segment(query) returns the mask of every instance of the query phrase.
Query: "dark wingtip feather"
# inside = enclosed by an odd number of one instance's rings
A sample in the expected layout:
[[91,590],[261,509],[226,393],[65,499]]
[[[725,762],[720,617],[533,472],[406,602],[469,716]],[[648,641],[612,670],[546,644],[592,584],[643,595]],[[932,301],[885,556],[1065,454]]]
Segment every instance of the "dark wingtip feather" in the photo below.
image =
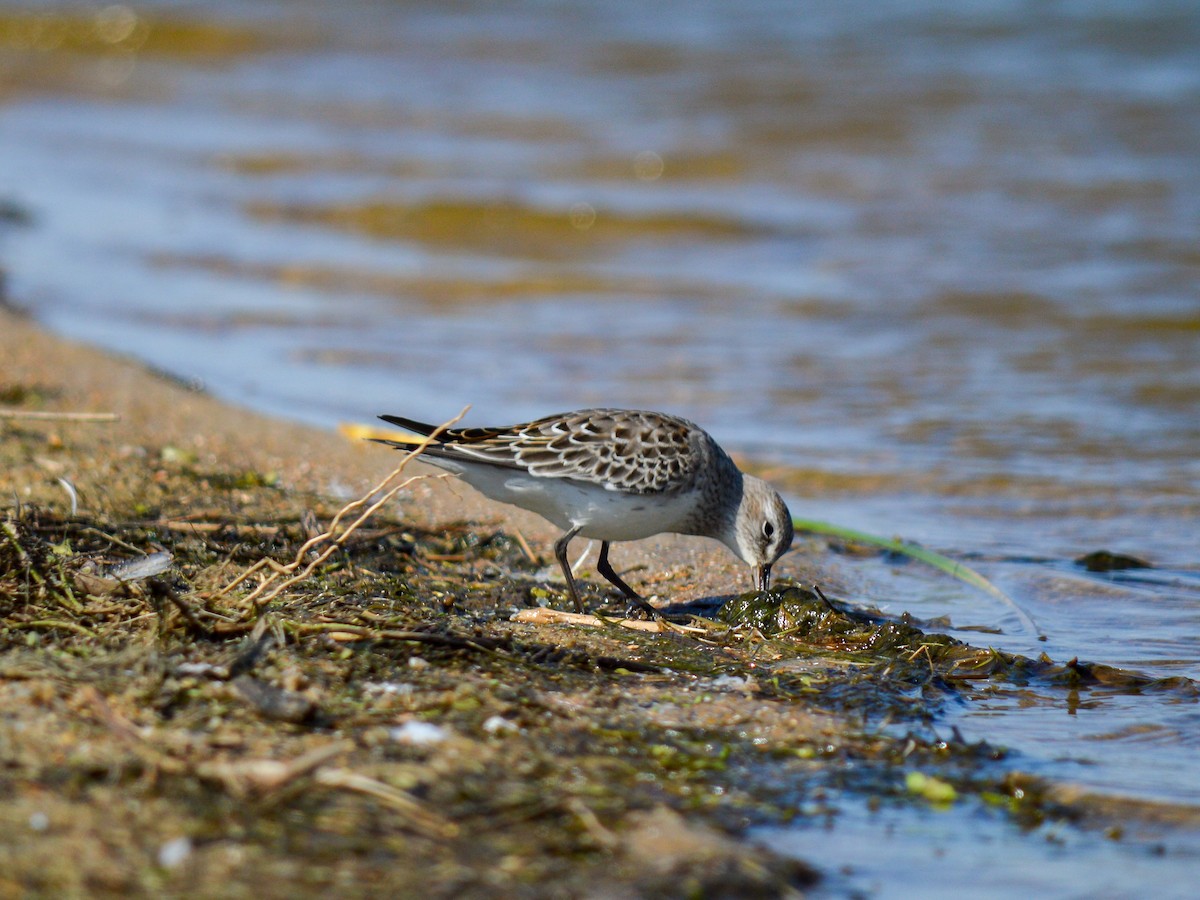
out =
[[433,433],[438,426],[424,423],[404,417],[382,414],[377,417],[384,421],[421,435],[427,436]]

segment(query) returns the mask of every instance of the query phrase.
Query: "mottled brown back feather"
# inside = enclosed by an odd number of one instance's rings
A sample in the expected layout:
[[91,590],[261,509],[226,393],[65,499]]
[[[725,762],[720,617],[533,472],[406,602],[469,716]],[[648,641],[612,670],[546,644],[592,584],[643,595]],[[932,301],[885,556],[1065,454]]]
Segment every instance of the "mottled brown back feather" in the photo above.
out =
[[[690,487],[698,470],[715,454],[724,454],[703,430],[684,419],[655,412],[631,410],[595,409],[548,416],[526,424],[503,427],[447,429],[427,451],[439,456],[478,460],[500,466],[523,469],[542,477],[570,479],[638,493],[672,492]],[[385,420],[426,436],[437,427],[399,417],[381,416]]]

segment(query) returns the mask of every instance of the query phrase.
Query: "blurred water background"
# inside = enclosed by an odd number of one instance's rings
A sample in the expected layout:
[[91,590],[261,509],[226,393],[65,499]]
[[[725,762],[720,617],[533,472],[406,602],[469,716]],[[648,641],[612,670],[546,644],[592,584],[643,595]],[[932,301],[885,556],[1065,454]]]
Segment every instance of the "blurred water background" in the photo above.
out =
[[[591,404],[659,408],[692,417],[780,483],[796,514],[910,539],[970,562],[1020,602],[1048,634],[1043,643],[996,601],[920,566],[831,554],[822,572],[782,571],[898,612],[1004,629],[984,639],[1013,652],[1089,659],[1161,676],[1200,677],[1200,13],[1194,0],[744,2],[320,2],[0,5],[0,256],[9,300],[59,332],[132,355],[239,403],[324,426],[390,412],[439,421],[473,403],[470,423],[497,424]],[[997,691],[947,715],[965,736],[1012,747],[1023,767],[1115,795],[1200,806],[1200,716],[1194,696],[1096,691]],[[901,855],[934,845],[950,891],[974,864],[959,811],[901,828],[847,813],[833,840],[798,827],[802,856],[808,837],[828,842],[827,864],[861,865],[852,848],[887,833]],[[1095,843],[1075,856],[997,819],[989,832],[1007,855],[1029,854],[1047,879],[1101,888],[1142,876],[1148,845]],[[1197,837],[1176,832],[1152,845],[1163,891],[1200,858]],[[1155,568],[1097,575],[1072,560],[1098,548],[1134,554]]]

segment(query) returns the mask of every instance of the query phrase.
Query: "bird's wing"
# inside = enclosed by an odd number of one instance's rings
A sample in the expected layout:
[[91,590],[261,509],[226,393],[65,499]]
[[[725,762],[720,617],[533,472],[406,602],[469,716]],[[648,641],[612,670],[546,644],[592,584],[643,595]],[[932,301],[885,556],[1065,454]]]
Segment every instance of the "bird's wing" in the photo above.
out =
[[[638,411],[595,409],[549,416],[519,425],[494,428],[449,429],[440,433],[426,452],[441,457],[482,462],[499,466],[522,469],[540,477],[569,479],[635,493],[671,492],[690,485],[708,450],[711,440],[702,430],[683,419],[658,413]],[[380,416],[383,420],[427,436],[437,427],[400,417]]]

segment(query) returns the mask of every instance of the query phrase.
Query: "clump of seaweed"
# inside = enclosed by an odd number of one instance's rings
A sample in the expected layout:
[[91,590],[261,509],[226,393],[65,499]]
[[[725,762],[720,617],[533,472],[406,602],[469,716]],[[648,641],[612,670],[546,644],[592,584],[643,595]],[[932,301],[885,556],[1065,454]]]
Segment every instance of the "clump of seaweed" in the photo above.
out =
[[888,675],[922,681],[939,678],[950,684],[986,680],[1024,685],[1036,681],[1072,688],[1098,686],[1138,692],[1146,690],[1173,690],[1196,696],[1199,687],[1190,679],[1178,677],[1155,677],[1106,665],[1075,660],[1057,664],[1044,653],[1036,658],[971,645],[944,634],[925,631],[911,623],[910,617],[892,618],[873,610],[858,609],[829,600],[819,587],[784,586],[770,592],[748,593],[730,601],[721,609],[721,619],[736,626],[750,626],[777,642],[785,639],[813,650],[836,653],[851,661],[886,665]]

